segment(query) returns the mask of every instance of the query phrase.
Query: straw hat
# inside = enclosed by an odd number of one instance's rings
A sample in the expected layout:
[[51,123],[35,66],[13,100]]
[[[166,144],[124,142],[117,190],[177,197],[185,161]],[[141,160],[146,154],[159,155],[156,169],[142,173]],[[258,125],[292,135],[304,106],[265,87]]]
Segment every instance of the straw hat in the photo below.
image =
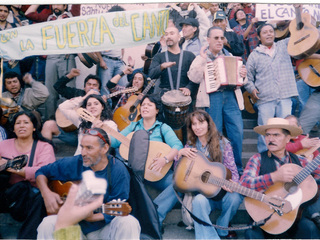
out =
[[288,120],[281,118],[269,118],[266,125],[258,126],[254,128],[254,131],[258,133],[259,134],[264,135],[266,134],[266,130],[273,128],[278,128],[285,129],[289,131],[291,136],[294,137],[298,136],[302,134],[302,129],[298,127],[291,125],[290,125]]

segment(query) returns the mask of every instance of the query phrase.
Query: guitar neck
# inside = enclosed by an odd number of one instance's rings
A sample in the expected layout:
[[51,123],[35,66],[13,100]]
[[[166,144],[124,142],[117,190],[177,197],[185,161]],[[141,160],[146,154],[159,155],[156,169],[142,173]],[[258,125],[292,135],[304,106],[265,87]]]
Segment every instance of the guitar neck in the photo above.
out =
[[130,146],[130,140],[125,136],[120,133],[106,124],[104,124],[103,127],[104,130],[106,130],[106,132],[115,138],[128,147]]
[[310,162],[294,177],[293,182],[294,182],[298,185],[304,181],[320,164],[320,155],[317,156],[317,157]]
[[297,30],[301,30],[302,29],[304,25],[302,21],[300,8],[299,7],[295,7],[296,18]]
[[[158,79],[154,79],[152,80],[151,80],[147,86],[143,91],[142,94],[145,95],[147,94],[156,81]],[[133,105],[135,107],[136,107],[140,104],[141,100],[138,98]]]
[[126,89],[120,90],[119,91],[106,95],[106,98],[109,99],[120,94],[124,93],[128,93],[137,91],[137,89],[135,88],[130,88]]
[[217,186],[222,187],[224,186],[232,191],[239,193],[243,195],[260,201],[269,204],[268,198],[265,194],[252,190],[241,185],[240,184],[228,181],[228,180],[213,176],[211,176],[208,182]]

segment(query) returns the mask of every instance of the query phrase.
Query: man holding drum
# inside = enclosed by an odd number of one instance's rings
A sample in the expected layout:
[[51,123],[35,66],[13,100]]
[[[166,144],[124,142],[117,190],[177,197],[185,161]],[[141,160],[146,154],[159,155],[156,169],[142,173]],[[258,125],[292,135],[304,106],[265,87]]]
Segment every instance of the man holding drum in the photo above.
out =
[[[152,61],[149,71],[149,76],[153,79],[160,78],[160,83],[159,87],[161,96],[166,92],[170,95],[168,99],[172,99],[174,95],[174,101],[170,103],[165,103],[165,105],[175,105],[176,102],[180,103],[174,107],[176,107],[172,114],[172,118],[178,118],[174,121],[168,120],[169,119],[166,115],[166,123],[176,130],[183,127],[185,118],[192,106],[190,97],[195,100],[198,85],[190,81],[187,75],[190,66],[195,57],[195,55],[191,52],[180,49],[179,42],[181,37],[177,28],[173,26],[166,29],[164,38],[167,46],[167,51],[155,55]],[[186,107],[183,105],[187,105],[187,110],[182,109],[181,107]],[[189,100],[184,98],[189,95]],[[180,122],[179,126],[176,125],[176,122]],[[179,106],[180,104],[184,106]]]
[[[235,160],[239,174],[241,175],[243,170],[241,160],[242,154],[243,124],[241,112],[243,108],[243,97],[240,88],[235,85],[231,84],[228,86],[218,88],[216,91],[210,91],[210,89],[206,89],[206,82],[209,79],[205,79],[206,64],[212,62],[220,56],[232,56],[227,50],[223,48],[224,38],[224,31],[219,27],[212,27],[208,30],[207,39],[209,46],[202,48],[200,54],[193,62],[188,73],[188,76],[192,82],[200,84],[197,96],[196,107],[204,108],[209,113],[216,125],[219,132],[222,133],[223,127],[224,126],[231,143]],[[225,69],[218,69],[213,75],[213,79],[219,79],[218,75],[221,75],[228,71],[231,72],[238,71],[242,82],[246,76],[246,68],[243,66],[238,68],[238,65]]]

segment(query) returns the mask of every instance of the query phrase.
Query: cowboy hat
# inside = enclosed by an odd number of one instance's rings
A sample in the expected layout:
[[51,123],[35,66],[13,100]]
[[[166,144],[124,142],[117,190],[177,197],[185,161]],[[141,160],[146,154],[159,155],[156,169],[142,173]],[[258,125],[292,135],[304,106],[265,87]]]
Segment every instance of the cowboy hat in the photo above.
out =
[[298,127],[291,125],[290,124],[288,120],[281,118],[269,118],[266,125],[264,125],[258,126],[254,128],[254,131],[258,133],[259,134],[264,135],[266,134],[266,130],[273,128],[278,128],[285,129],[289,131],[291,136],[294,137],[295,137],[302,134],[302,129]]

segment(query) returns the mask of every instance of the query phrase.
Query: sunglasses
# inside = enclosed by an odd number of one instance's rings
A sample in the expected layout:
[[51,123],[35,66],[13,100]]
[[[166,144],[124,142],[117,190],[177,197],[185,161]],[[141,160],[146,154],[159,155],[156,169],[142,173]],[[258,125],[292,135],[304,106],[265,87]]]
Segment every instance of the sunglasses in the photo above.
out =
[[214,36],[216,37],[211,37],[215,40],[220,40],[218,39],[223,40],[226,38],[223,36],[218,37],[220,36],[218,36]]
[[109,144],[109,142],[105,139],[101,133],[94,129],[87,129],[83,131],[84,134],[88,134],[92,136],[96,136],[100,138],[102,140],[103,140],[104,143]]

